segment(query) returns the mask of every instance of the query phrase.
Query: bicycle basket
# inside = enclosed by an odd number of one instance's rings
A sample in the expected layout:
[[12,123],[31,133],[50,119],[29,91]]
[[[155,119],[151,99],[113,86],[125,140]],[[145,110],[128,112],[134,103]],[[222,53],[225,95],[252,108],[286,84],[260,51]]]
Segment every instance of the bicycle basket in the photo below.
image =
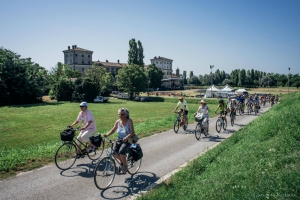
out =
[[197,113],[196,117],[195,115],[195,121],[197,122],[199,122],[203,121],[204,117],[204,114],[202,113]]
[[102,140],[102,138],[100,134],[96,134],[98,135],[95,135],[91,137],[90,138],[91,143],[95,145],[96,147],[100,147]]
[[75,136],[75,130],[71,129],[65,129],[64,131],[60,133],[61,137],[61,140],[64,141],[72,141],[74,136]]

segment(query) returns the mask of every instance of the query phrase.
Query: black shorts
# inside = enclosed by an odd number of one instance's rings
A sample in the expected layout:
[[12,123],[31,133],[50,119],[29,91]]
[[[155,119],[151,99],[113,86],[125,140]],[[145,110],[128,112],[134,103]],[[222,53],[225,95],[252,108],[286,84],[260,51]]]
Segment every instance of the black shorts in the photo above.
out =
[[[185,116],[189,115],[188,114],[188,110],[185,110]],[[183,109],[181,109],[181,112],[183,112]]]
[[119,154],[126,155],[127,152],[131,145],[131,144],[127,142],[117,141],[116,141],[113,149],[114,149],[115,152]]

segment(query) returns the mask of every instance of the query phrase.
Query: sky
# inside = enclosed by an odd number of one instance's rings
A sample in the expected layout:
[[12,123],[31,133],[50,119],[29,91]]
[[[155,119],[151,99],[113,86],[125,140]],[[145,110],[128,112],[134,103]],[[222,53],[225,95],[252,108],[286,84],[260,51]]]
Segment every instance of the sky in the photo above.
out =
[[294,0],[91,0],[87,1],[79,0],[50,1],[36,0],[0,0],[0,47],[13,51],[25,58],[31,57],[32,61],[50,70],[59,62],[64,62],[64,56],[62,51],[73,45],[93,51],[93,61],[106,61],[115,62],[119,59],[121,63],[127,63],[129,46],[129,41],[134,37],[136,41],[140,40],[144,49],[144,64],[150,64],[150,60],[156,56],[161,56],[173,60],[173,74],[178,67],[181,74],[184,70],[189,74],[192,70],[194,75],[202,75],[211,73],[210,65],[214,65],[213,72],[217,69],[230,73],[233,69],[257,70],[271,73],[288,74],[290,69],[290,73],[295,74],[300,73],[300,0]]

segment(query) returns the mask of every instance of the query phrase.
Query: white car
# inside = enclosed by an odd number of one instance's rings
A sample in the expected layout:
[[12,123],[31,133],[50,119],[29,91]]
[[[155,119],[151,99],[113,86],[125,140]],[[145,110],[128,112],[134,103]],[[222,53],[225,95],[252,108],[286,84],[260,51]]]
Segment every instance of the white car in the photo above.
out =
[[101,96],[97,96],[94,100],[95,103],[101,102],[100,103],[106,102],[110,99],[109,98]]

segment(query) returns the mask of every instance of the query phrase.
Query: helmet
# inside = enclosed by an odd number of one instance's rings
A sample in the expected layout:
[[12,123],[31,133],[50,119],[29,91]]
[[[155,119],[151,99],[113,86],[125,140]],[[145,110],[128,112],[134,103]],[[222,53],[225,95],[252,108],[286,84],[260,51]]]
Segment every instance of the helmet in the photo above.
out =
[[81,102],[79,106],[82,107],[87,107],[88,106],[87,102]]
[[183,100],[183,99],[182,95],[179,99],[179,100]]
[[220,98],[219,103],[224,103],[223,99],[221,99]]

